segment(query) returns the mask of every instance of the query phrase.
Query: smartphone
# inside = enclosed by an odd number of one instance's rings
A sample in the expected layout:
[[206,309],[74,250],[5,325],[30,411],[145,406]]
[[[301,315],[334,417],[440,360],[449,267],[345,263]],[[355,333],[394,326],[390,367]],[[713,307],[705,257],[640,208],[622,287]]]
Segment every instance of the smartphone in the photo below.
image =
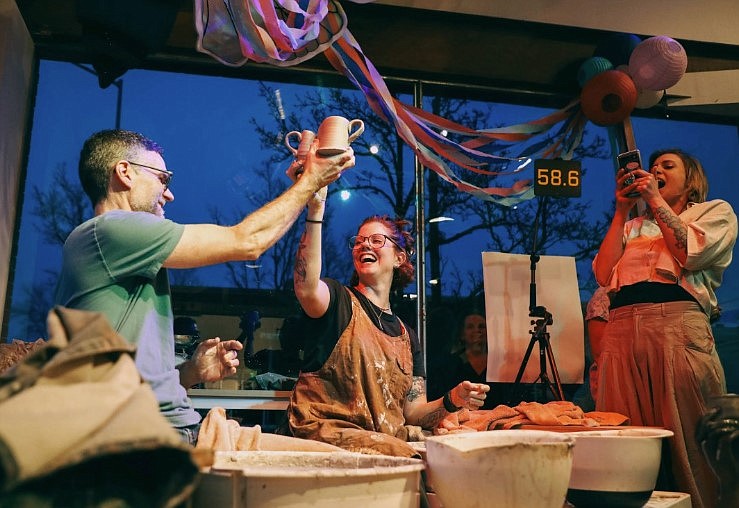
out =
[[[641,158],[639,149],[636,149],[618,154],[617,159],[619,168],[621,168],[628,172],[641,167]],[[632,185],[635,179],[633,175],[629,175],[624,182],[624,186]],[[626,196],[631,197],[638,197],[641,195],[637,192],[631,192]]]

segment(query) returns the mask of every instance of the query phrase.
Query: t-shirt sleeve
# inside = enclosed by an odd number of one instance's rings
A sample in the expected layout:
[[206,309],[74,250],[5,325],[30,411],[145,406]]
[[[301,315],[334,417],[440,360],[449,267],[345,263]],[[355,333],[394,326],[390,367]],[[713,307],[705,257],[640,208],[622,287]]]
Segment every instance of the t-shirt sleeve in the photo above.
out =
[[[687,257],[685,268],[692,271],[704,270],[716,266],[727,267],[731,261],[733,249],[737,238],[737,218],[730,204],[722,200],[714,200],[696,205],[681,215],[687,223]],[[695,208],[697,217],[693,218],[693,210]]]
[[96,225],[95,236],[102,260],[110,276],[115,279],[125,276],[137,276],[153,278],[179,242],[185,226],[146,212],[128,212],[122,213],[108,212]]
[[413,376],[426,378],[426,372],[424,366],[424,352],[416,333],[412,328],[408,328],[411,344],[411,349],[413,361]]
[[326,278],[323,280],[329,288],[330,302],[326,313],[319,318],[311,318],[303,313],[303,320],[305,324],[305,339],[303,343],[304,359],[301,369],[304,372],[313,372],[318,370],[326,361],[336,345],[341,334],[347,326],[351,318],[351,300],[344,286],[334,279]]

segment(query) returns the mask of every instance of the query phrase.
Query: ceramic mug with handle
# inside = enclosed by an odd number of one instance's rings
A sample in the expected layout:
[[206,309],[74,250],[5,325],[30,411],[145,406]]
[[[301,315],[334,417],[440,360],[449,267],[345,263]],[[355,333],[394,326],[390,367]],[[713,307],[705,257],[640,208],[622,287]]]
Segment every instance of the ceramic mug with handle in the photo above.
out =
[[364,122],[359,119],[349,120],[341,116],[328,116],[320,125],[317,133],[318,143],[317,153],[322,156],[331,156],[340,154],[347,150],[349,146],[364,130]]
[[[303,130],[302,132],[298,131],[294,131],[288,132],[285,136],[285,144],[294,155],[296,159],[304,159],[309,151],[315,137],[315,132],[308,130]],[[297,145],[295,147],[293,143]]]

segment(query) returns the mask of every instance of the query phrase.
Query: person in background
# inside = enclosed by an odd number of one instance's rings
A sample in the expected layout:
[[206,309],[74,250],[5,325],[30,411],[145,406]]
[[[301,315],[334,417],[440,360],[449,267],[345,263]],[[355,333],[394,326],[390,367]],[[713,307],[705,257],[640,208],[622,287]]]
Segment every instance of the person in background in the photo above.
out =
[[[713,507],[716,503],[717,483],[696,439],[696,427],[705,410],[707,398],[726,393],[724,373],[714,343],[710,320],[718,308],[715,291],[732,259],[732,252],[737,236],[737,218],[730,205],[722,200],[706,201],[708,182],[700,162],[679,148],[654,152],[649,158],[649,171],[639,167],[629,175],[622,169],[617,173],[616,208],[611,224],[593,262],[594,273],[599,284],[608,288],[611,299],[609,320],[604,332],[598,363],[597,410],[618,412],[629,416],[633,425],[664,427],[674,432],[666,459],[670,461],[675,490],[690,493],[693,508]],[[647,204],[645,214],[630,220],[627,216],[639,197]],[[631,192],[639,193],[637,198],[627,197]]]
[[[488,355],[486,319],[484,313],[473,309],[462,318],[457,326],[456,340],[450,351],[451,355],[436,363],[435,368],[441,372],[444,386],[454,386],[463,381],[467,380],[477,383],[484,383],[490,387],[486,380]],[[497,402],[494,397],[488,396],[480,409],[492,409]]]
[[187,442],[195,444],[201,419],[188,397],[185,389],[199,383],[217,381],[235,373],[238,365],[237,354],[243,347],[239,341],[212,338],[201,341],[190,359],[175,366],[173,319],[167,268],[192,268],[230,261],[256,259],[285,234],[314,194],[356,163],[351,149],[340,155],[328,158],[316,157],[314,146],[301,165],[302,177],[277,198],[230,227],[211,224],[182,225],[165,218],[164,206],[175,199],[170,184],[174,172],[167,169],[161,146],[140,134],[124,130],[105,130],[94,134],[85,141],[80,154],[79,175],[83,188],[93,204],[94,217],[77,227],[68,237],[63,248],[63,263],[55,297],[56,304],[67,307],[102,312],[118,333],[137,347],[135,362],[143,378],[150,384],[159,402],[161,413]]
[[177,366],[191,358],[200,340],[200,332],[197,323],[193,318],[186,316],[177,316],[173,322],[173,328],[175,348],[175,361]]
[[309,205],[305,230],[297,252],[294,273],[295,293],[303,310],[313,323],[312,329],[307,331],[302,369],[290,398],[288,413],[289,429],[293,436],[325,442],[355,452],[411,457],[419,454],[407,441],[420,438],[419,428],[431,430],[450,414],[465,407],[475,410],[483,405],[488,387],[483,384],[463,381],[437,400],[427,402],[422,348],[414,331],[396,315],[390,303],[390,294],[407,286],[413,279],[413,238],[406,228],[408,221],[373,215],[363,221],[356,235],[349,240],[355,271],[348,287],[333,279],[321,278],[321,232],[325,207],[325,189]]

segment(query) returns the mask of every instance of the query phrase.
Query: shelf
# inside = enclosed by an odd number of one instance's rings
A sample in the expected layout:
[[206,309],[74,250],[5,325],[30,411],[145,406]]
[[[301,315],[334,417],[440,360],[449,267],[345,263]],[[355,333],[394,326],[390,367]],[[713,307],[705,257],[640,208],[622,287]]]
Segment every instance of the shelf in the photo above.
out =
[[287,408],[291,392],[287,391],[263,390],[236,390],[214,389],[190,389],[187,393],[196,409],[210,409],[214,407],[221,407],[228,409],[271,410],[282,411]]

